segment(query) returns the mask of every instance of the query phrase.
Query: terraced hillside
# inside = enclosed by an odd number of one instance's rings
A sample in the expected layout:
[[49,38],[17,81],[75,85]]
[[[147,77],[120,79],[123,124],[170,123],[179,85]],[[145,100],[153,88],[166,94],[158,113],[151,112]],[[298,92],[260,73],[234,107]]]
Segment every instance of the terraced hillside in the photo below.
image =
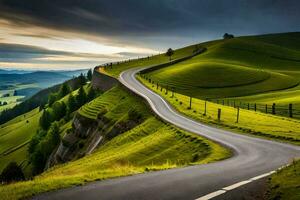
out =
[[144,104],[134,96],[128,93],[119,86],[110,90],[86,105],[79,112],[79,114],[94,119],[100,112],[110,124],[117,125],[124,124],[130,117],[130,111],[134,110],[141,116],[142,122],[130,130],[114,137],[99,148],[93,153],[80,159],[61,165],[56,166],[30,181],[21,182],[0,187],[0,193],[3,199],[17,199],[31,196],[35,194],[51,190],[82,184],[86,182],[127,175],[140,173],[153,170],[165,169],[194,164],[206,163],[216,161],[230,156],[230,152],[219,145],[199,136],[187,132],[174,127],[161,121],[153,116]]
[[300,73],[300,54],[299,39],[300,33],[289,33],[285,34],[281,34],[257,36],[242,37],[226,40],[222,40],[211,43],[201,44],[209,49],[206,52],[184,62],[179,63],[147,74],[154,82],[158,82],[171,88],[174,87],[177,92],[187,95],[200,98],[220,98],[245,96],[275,91],[284,90],[292,88],[296,90],[300,80],[299,71]]

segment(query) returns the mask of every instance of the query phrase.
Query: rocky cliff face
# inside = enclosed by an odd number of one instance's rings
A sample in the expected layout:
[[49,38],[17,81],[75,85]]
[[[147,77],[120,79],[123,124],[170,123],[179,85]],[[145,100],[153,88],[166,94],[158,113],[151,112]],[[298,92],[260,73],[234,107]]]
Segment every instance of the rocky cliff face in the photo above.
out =
[[[77,159],[82,157],[93,152],[95,149],[118,135],[123,133],[133,128],[140,123],[141,123],[141,119],[139,117],[131,118],[125,121],[124,120],[116,121],[119,119],[109,119],[105,117],[106,112],[100,112],[96,120],[90,119],[80,115],[79,113],[76,114],[73,120],[71,129],[67,131],[58,147],[51,155],[47,162],[46,169],[59,163],[62,163]],[[92,86],[97,89],[104,91],[108,90],[118,84],[118,80],[106,75],[99,73],[95,68],[92,80]]]
[[62,140],[58,148],[52,154],[49,159],[47,164],[47,168],[48,168],[59,163],[62,163],[79,158],[83,156],[92,151],[91,147],[95,148],[101,141],[101,134],[98,130],[98,121],[92,120],[76,114],[73,120],[72,127],[65,135]]

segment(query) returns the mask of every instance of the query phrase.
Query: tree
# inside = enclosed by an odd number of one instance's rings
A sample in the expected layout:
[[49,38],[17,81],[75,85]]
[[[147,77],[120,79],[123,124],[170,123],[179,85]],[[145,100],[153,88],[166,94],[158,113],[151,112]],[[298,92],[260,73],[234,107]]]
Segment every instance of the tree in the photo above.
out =
[[70,113],[76,110],[77,108],[76,100],[75,99],[73,95],[71,94],[73,93],[71,93],[68,98],[68,109]]
[[87,73],[87,78],[90,82],[92,79],[92,70],[90,68]]
[[20,166],[15,162],[10,162],[4,169],[1,174],[0,177],[0,181],[3,182],[8,183],[13,181],[17,181],[24,180],[25,178],[24,174]]
[[45,109],[41,117],[40,118],[39,123],[42,129],[47,130],[48,130],[49,126],[50,128],[51,122],[51,117],[50,113],[46,110]]
[[82,86],[81,86],[78,92],[78,95],[76,96],[76,100],[78,107],[82,106],[86,101],[87,100],[87,96]]
[[223,39],[230,39],[234,38],[234,35],[226,33],[223,35]]
[[50,139],[52,145],[55,146],[59,144],[61,140],[60,134],[59,131],[59,127],[58,122],[56,122],[52,123],[52,124],[48,134],[46,135],[50,137],[49,139]]
[[170,61],[172,60],[172,56],[174,53],[173,49],[169,48],[166,53],[166,56],[168,56]]
[[52,105],[57,99],[57,94],[56,93],[52,93],[49,95],[48,102],[49,106],[53,106]]
[[96,94],[95,90],[91,87],[90,88],[87,95],[87,99],[90,101],[94,99],[96,95]]
[[78,76],[79,85],[82,86],[86,84],[86,77],[81,73],[79,77]]
[[71,90],[68,84],[66,82],[61,85],[63,86],[61,86],[58,94],[59,98],[61,98],[65,96],[71,92]]
[[53,120],[59,120],[66,115],[67,109],[67,108],[64,102],[55,102],[52,107],[53,111]]
[[47,161],[49,157],[53,151],[61,141],[58,122],[53,122],[45,137],[43,137],[37,145],[35,145],[34,151],[31,155],[30,159],[32,163],[33,167],[33,173],[36,174],[42,172],[44,169]]

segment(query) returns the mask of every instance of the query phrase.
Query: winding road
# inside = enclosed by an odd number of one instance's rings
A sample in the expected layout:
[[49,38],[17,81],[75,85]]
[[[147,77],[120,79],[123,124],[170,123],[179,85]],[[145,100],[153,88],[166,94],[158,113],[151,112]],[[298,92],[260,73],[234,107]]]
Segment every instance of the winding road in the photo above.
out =
[[158,199],[209,199],[232,190],[240,186],[267,176],[271,174],[275,170],[287,164],[294,158],[300,156],[300,147],[282,143],[251,137],[222,130],[212,127],[190,119],[180,114],[171,107],[164,99],[141,84],[134,76],[143,69],[131,69],[122,73],[119,78],[120,82],[132,91],[146,99],[155,113],[164,120],[186,130],[206,137],[231,148],[234,152],[234,156],[226,160],[209,164],[155,172],[108,180],[88,184],[84,186],[71,188],[48,193],[35,197],[35,199],[70,199],[74,200],[81,199],[120,199],[124,200],[147,199],[151,200]]

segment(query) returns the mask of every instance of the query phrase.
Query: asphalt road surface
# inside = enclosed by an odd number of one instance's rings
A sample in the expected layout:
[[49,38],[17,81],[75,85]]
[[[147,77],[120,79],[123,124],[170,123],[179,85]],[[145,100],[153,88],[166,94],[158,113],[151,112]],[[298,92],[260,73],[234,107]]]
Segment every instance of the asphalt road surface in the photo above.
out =
[[256,181],[258,178],[266,176],[271,172],[288,163],[294,158],[300,156],[300,147],[291,145],[233,133],[215,128],[190,119],[178,113],[166,102],[161,97],[145,87],[135,78],[135,74],[142,69],[131,69],[122,73],[119,78],[121,83],[134,92],[143,97],[147,100],[154,112],[164,120],[186,130],[206,137],[231,148],[234,152],[234,156],[223,161],[209,164],[155,172],[96,182],[82,186],[46,193],[34,198],[37,199],[70,199],[74,200],[85,199],[120,199],[124,200],[147,199],[151,200],[162,199],[209,199],[232,190],[247,183]]

